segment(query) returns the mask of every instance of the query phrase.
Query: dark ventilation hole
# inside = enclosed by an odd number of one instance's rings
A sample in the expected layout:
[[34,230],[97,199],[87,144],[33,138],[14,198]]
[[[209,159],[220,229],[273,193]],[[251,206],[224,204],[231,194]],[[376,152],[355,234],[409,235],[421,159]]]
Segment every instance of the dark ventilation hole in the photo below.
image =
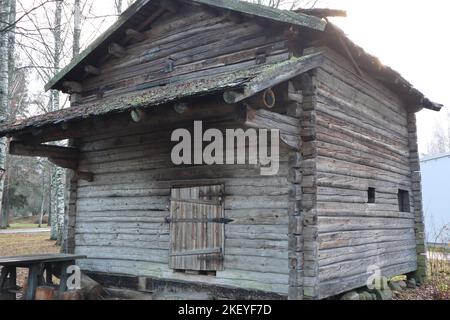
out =
[[410,200],[409,193],[408,191],[399,189],[398,193],[398,197],[399,211],[402,212],[410,212]]
[[376,197],[376,189],[374,188],[368,188],[368,203],[373,203],[371,204],[375,203]]

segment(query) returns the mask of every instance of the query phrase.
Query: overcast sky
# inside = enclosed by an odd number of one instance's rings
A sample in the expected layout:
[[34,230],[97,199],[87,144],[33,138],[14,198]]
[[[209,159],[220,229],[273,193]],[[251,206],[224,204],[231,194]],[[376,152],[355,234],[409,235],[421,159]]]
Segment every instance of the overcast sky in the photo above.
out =
[[[334,22],[344,29],[348,36],[370,53],[376,55],[385,64],[398,71],[419,90],[432,100],[450,107],[450,90],[449,86],[450,66],[450,43],[449,39],[450,23],[448,16],[450,9],[450,0],[430,0],[426,1],[412,0],[324,0],[321,4],[325,4],[331,7],[347,10],[348,18],[334,18]],[[435,121],[439,121],[447,128],[447,107],[439,113],[426,110],[418,113],[419,133],[419,147],[421,152],[426,152],[426,144],[430,141],[432,131]]]

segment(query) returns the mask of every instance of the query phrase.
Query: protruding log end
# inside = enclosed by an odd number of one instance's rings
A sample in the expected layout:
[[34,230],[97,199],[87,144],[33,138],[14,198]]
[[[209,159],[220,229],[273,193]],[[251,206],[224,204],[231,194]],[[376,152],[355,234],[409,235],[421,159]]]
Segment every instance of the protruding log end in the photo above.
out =
[[146,115],[144,111],[140,109],[135,109],[131,111],[130,115],[133,122],[138,123],[142,121],[146,118]]
[[277,101],[275,92],[270,88],[262,92],[252,97],[251,97],[247,100],[248,104],[256,108],[262,108],[271,109],[275,107]]

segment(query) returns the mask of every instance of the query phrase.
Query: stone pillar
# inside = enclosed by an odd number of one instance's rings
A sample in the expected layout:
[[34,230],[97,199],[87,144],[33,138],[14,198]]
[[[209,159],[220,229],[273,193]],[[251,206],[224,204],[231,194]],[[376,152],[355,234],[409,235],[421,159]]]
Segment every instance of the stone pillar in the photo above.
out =
[[417,269],[415,273],[410,275],[415,278],[420,283],[424,281],[427,275],[428,269],[427,253],[423,209],[422,201],[421,180],[420,164],[418,151],[416,117],[415,113],[408,113],[408,124],[409,146],[410,155],[409,159],[411,171],[411,187],[414,212],[415,222],[416,249],[417,253]]

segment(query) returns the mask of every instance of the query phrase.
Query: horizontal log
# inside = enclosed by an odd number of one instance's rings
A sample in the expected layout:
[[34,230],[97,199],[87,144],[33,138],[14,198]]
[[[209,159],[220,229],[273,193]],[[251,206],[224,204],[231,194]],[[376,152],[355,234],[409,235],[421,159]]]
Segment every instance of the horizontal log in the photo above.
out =
[[147,39],[147,37],[145,34],[138,31],[134,29],[127,29],[125,32],[127,36],[128,37],[134,40],[139,41],[143,41]]
[[78,160],[76,159],[72,159],[54,158],[49,158],[48,160],[59,167],[69,169],[76,170],[78,167]]
[[94,66],[90,65],[86,65],[84,68],[84,70],[88,75],[92,75],[97,76],[101,74],[101,73],[100,69]]
[[59,159],[77,159],[80,153],[79,150],[73,147],[65,147],[59,146],[38,144],[34,145],[18,141],[11,141],[10,143],[9,150],[10,154],[15,155],[21,156],[40,157],[45,157]]
[[116,43],[111,43],[108,48],[108,53],[113,56],[117,58],[121,58],[125,56],[126,50],[125,48],[120,45]]

